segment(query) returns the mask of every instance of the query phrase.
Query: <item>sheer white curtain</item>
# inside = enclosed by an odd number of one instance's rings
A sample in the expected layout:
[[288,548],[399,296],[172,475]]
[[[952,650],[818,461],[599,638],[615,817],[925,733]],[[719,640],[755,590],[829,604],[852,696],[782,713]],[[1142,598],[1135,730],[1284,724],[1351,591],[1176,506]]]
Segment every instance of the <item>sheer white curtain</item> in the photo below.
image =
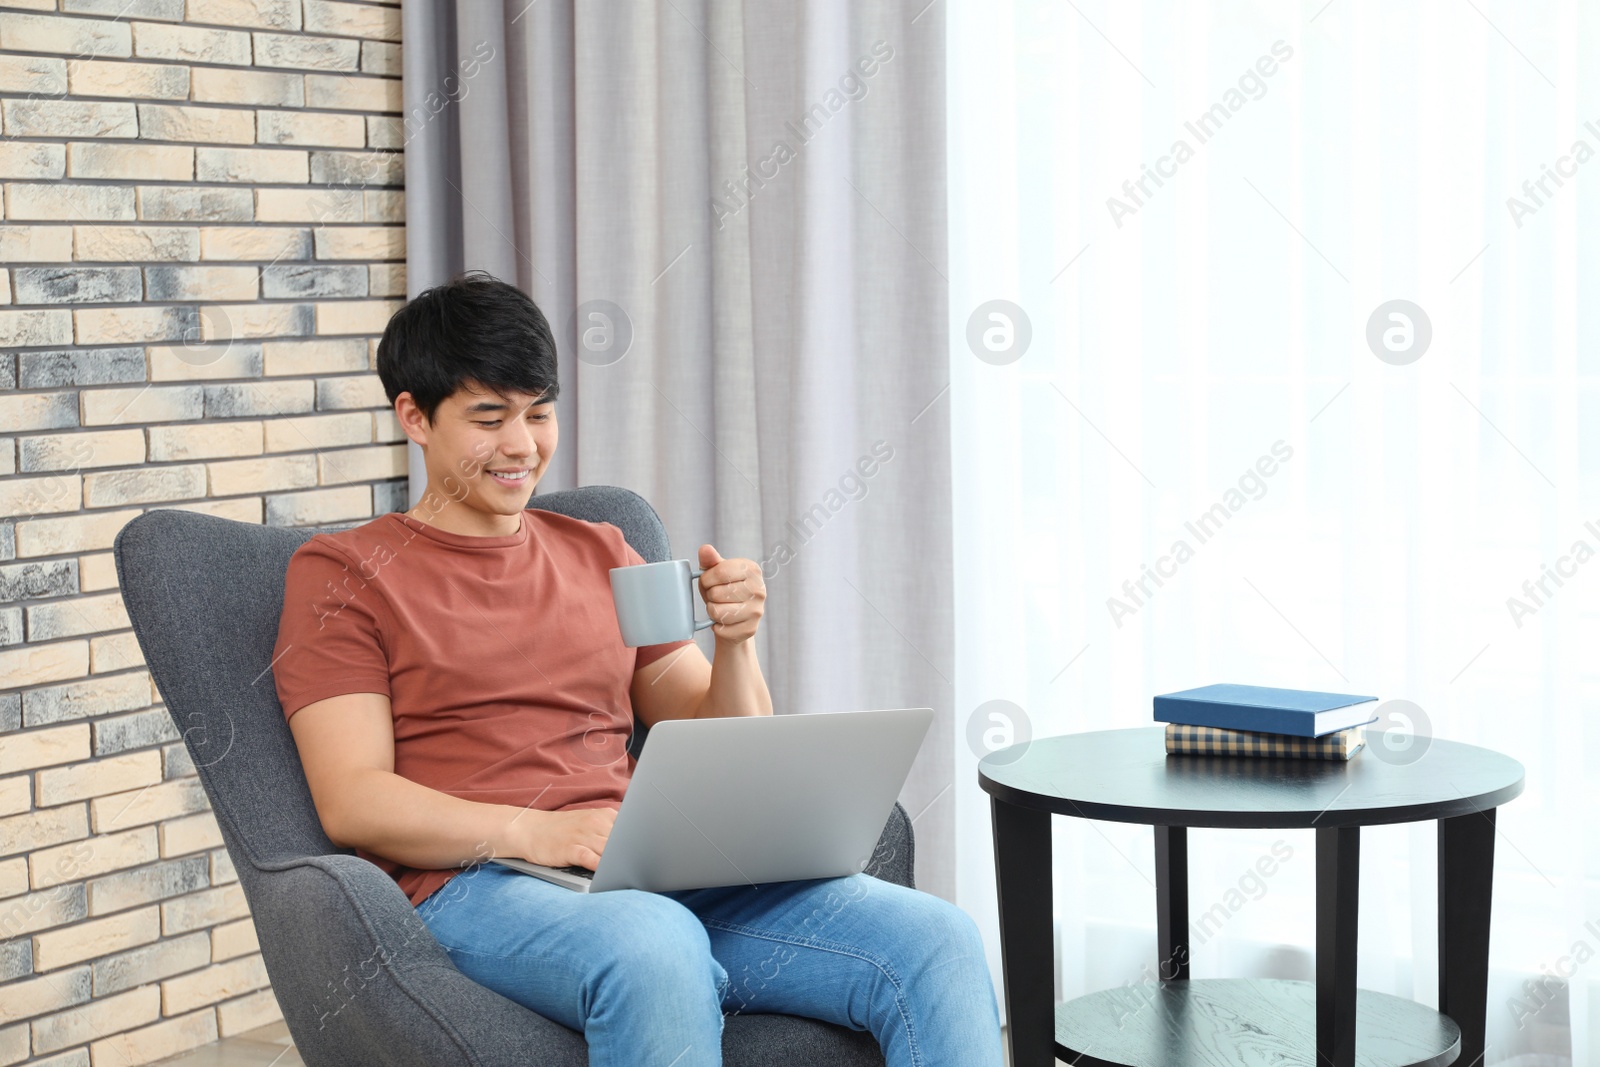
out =
[[[1149,724],[1152,694],[1223,680],[1375,694],[1412,703],[1419,733],[1498,748],[1526,765],[1526,792],[1499,811],[1487,1062],[1600,1062],[1590,1030],[1600,988],[1596,759],[1600,565],[1600,433],[1596,430],[1600,329],[1600,10],[1592,4],[1491,0],[1165,3],[1124,0],[955,0],[948,11],[951,336],[957,567],[957,726],[988,700],[1019,706],[1035,736]],[[1194,935],[1194,975],[1312,977],[1314,848],[1310,832],[1192,831],[1191,918],[1222,902],[1227,921]],[[1060,996],[1132,982],[1156,959],[1150,828],[1055,819]],[[1434,825],[1364,830],[1358,981],[1362,986],[1437,1004]],[[957,742],[959,899],[986,928],[999,981],[988,799],[976,786],[976,753]],[[1222,501],[1230,517],[1203,543],[1185,526]],[[1258,857],[1289,854],[1272,878],[1251,877]]]

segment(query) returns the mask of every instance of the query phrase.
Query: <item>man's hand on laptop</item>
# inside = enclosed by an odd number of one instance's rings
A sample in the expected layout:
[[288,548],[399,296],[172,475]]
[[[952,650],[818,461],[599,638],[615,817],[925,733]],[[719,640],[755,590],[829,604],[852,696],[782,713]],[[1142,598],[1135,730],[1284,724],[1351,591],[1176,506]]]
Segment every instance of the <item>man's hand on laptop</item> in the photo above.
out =
[[556,811],[525,809],[506,828],[506,855],[550,867],[579,866],[595,870],[618,811],[610,807],[593,808]]

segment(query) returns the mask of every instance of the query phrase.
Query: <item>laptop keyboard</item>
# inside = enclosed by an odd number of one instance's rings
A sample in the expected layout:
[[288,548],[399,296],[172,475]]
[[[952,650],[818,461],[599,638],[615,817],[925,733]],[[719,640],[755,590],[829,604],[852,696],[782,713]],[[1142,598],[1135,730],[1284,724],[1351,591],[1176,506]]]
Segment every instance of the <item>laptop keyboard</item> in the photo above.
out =
[[573,866],[557,867],[552,869],[576,875],[588,879],[593,879],[595,872],[592,870],[583,866],[571,865]]

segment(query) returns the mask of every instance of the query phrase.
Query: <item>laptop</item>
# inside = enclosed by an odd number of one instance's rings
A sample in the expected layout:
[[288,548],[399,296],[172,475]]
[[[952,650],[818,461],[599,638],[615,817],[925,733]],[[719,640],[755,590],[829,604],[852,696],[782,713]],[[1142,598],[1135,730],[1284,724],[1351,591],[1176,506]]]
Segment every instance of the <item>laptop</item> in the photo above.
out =
[[581,893],[628,888],[661,891],[832,877],[859,873],[867,866],[934,716],[931,707],[662,721],[651,728],[596,868],[545,866],[517,858],[497,857],[492,861]]

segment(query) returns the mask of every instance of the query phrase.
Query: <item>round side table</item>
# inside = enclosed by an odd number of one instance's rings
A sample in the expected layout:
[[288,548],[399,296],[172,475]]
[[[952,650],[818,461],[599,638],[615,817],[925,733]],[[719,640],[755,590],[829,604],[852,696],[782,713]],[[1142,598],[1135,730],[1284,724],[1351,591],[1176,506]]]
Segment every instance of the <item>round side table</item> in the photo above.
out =
[[[1434,739],[1416,761],[1396,765],[1363,750],[1350,761],[1166,754],[1162,726],[1041,738],[992,753],[979,762],[979,786],[991,796],[1004,982],[1013,1067],[1053,1067],[1056,1058],[1092,1067],[1237,1067],[1242,1064],[1289,1063],[1330,1067],[1443,1067],[1456,1061],[1476,1067],[1484,1051],[1495,809],[1522,793],[1525,771],[1518,761],[1482,747]],[[1314,829],[1316,833],[1315,983],[1260,979],[1189,979],[1187,833],[1189,827]],[[1127,990],[1106,990],[1053,1005],[1051,815],[1152,825],[1154,829],[1160,989],[1130,1009]],[[1355,986],[1360,827],[1436,819],[1438,834],[1439,1010]]]

